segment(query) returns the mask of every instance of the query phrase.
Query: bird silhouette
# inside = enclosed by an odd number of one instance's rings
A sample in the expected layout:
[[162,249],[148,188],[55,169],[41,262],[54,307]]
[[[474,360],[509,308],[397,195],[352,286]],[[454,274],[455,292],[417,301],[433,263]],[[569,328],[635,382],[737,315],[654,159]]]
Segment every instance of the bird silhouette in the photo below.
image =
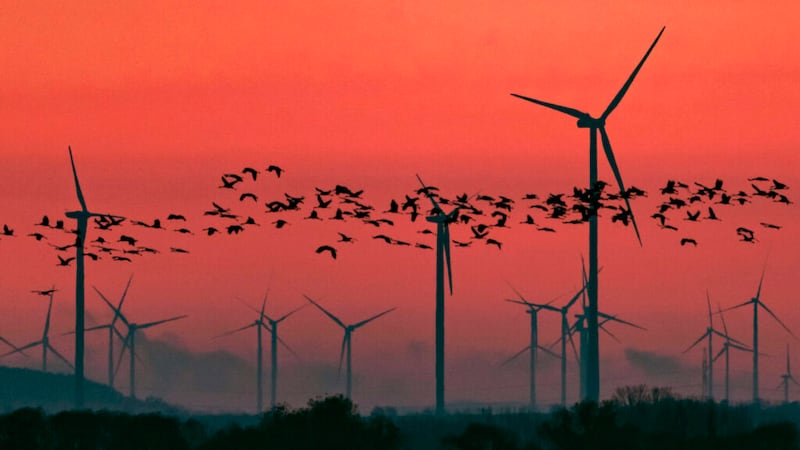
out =
[[59,266],[69,266],[72,261],[75,260],[75,257],[63,258],[59,255],[55,255],[58,257],[59,261],[60,262],[56,265]]
[[175,247],[170,247],[170,251],[174,253],[188,253],[190,252],[186,250],[181,248]]
[[178,214],[172,214],[172,213],[168,215],[167,220],[177,220],[186,221],[186,217],[182,215]]
[[323,220],[319,217],[317,210],[314,209],[313,211],[312,209],[308,216],[303,219]]
[[320,208],[324,209],[329,207],[332,201],[332,199],[324,200],[320,194],[317,194],[316,197],[318,203],[317,207]]
[[258,173],[259,172],[255,169],[250,167],[245,167],[242,171],[243,174],[247,174],[249,173],[252,177],[253,181],[256,181]]
[[130,236],[125,235],[121,235],[118,241],[116,242],[123,242],[127,243],[131,246],[135,246],[137,241],[138,240]]
[[255,219],[250,216],[246,217],[248,218],[240,225],[248,225],[261,226],[255,220]]
[[775,229],[777,230],[782,228],[781,226],[764,222],[759,223],[764,227],[767,228],[771,229]]
[[454,240],[452,242],[456,247],[460,247],[462,248],[471,246],[472,242],[465,242]]
[[203,231],[206,231],[208,236],[211,236],[219,232],[219,230],[213,227],[207,227],[209,228],[204,228]]
[[30,292],[43,296],[48,296],[58,291],[57,289],[51,288],[53,289],[41,290],[33,290]]
[[686,217],[685,220],[692,221],[698,221],[700,215],[700,211],[699,210],[694,213],[693,213],[690,211],[686,211],[687,215],[687,219]]
[[288,222],[282,219],[280,219],[273,222],[271,223],[274,224],[277,229],[281,229],[282,228],[286,225],[288,224]]
[[722,219],[719,219],[712,207],[708,207],[708,217],[705,218],[708,220],[714,220],[719,221]]
[[266,169],[267,172],[273,172],[278,177],[276,178],[280,178],[282,173],[284,172],[284,169],[275,165],[269,165]]
[[383,212],[386,213],[399,213],[399,205],[397,201],[393,199],[391,199],[389,209]]
[[352,237],[344,234],[345,233],[338,232],[340,239],[336,242],[353,242],[356,240]]
[[244,229],[241,225],[235,224],[233,225],[229,225],[226,230],[229,235],[233,234],[237,234],[237,236],[240,232],[244,231]]
[[42,234],[37,232],[38,233],[31,233],[26,236],[34,237],[37,241],[41,241],[43,239],[47,239],[47,237]]
[[753,231],[744,227],[740,227],[736,229],[737,235],[739,235],[741,239],[740,240],[744,242],[748,242],[752,243],[756,242]]
[[525,220],[520,222],[522,224],[536,225],[535,224],[533,217],[529,214],[527,215]]
[[696,240],[689,238],[682,238],[679,245],[684,246],[688,244],[694,245],[696,248],[697,244]]
[[221,177],[222,185],[217,188],[224,189],[235,189],[235,186],[237,182],[235,179],[230,179],[225,177],[227,176],[223,176]]
[[391,237],[381,234],[377,235],[372,236],[373,239],[379,239],[384,240],[387,244],[391,244],[393,243],[393,239]]
[[502,243],[492,238],[489,238],[485,241],[487,245],[493,245],[497,246],[498,250],[502,248]]
[[8,228],[10,227],[6,224],[3,225],[2,235],[5,236],[14,236],[14,230],[10,228]]
[[174,231],[182,234],[186,234],[193,235],[193,234],[191,231],[191,230],[184,228],[178,228],[180,229],[175,229]]
[[37,226],[51,227],[50,226],[50,221],[48,216],[46,215],[44,215],[40,223],[34,224]]
[[122,262],[132,262],[131,258],[123,256],[114,255],[113,257],[112,255],[112,260]]
[[248,198],[252,199],[256,204],[258,201],[257,195],[253,193],[248,193],[250,192],[246,193],[242,193],[239,198],[240,201],[243,201]]
[[415,247],[418,248],[424,249],[428,249],[432,250],[434,248],[429,245],[421,243],[415,243]]
[[326,251],[330,253],[331,257],[335,260],[337,256],[337,251],[334,247],[327,245],[322,245],[316,249],[316,254],[320,254]]

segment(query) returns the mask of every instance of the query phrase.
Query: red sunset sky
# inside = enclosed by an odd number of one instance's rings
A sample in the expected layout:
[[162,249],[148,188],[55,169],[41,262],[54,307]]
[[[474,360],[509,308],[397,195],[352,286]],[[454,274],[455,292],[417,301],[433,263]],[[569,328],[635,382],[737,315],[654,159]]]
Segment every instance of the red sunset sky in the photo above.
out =
[[[26,1],[6,5],[0,15],[0,143],[4,162],[0,186],[1,221],[16,229],[17,237],[0,237],[0,334],[20,345],[39,338],[47,302],[29,292],[56,284],[54,335],[74,327],[74,269],[58,267],[54,250],[26,236],[45,213],[54,220],[77,206],[66,147],[71,144],[89,208],[145,221],[181,212],[196,232],[210,222],[201,215],[214,201],[238,208],[238,194],[217,189],[221,173],[276,164],[287,170],[280,179],[265,174],[252,186],[264,200],[281,198],[284,192],[305,196],[308,213],[316,186],[350,185],[380,210],[417,186],[415,172],[450,197],[463,192],[520,197],[525,193],[568,192],[588,181],[587,131],[577,129],[573,119],[509,96],[514,92],[601,114],[663,25],[667,30],[607,126],[625,182],[647,190],[650,196],[633,202],[645,245],[639,247],[631,228],[600,221],[600,308],[647,327],[649,332],[613,327],[622,344],[601,336],[601,394],[608,397],[616,386],[634,383],[669,385],[686,394],[699,394],[701,350],[680,354],[705,328],[705,290],[724,307],[754,296],[761,269],[767,264],[762,299],[800,336],[800,310],[796,306],[798,207],[764,201],[725,211],[722,223],[686,224],[676,216],[679,232],[660,230],[650,217],[661,198],[658,190],[668,178],[709,184],[721,177],[730,191],[751,190],[747,177],[766,176],[798,187],[800,86],[798,5],[793,2],[673,2],[658,6],[636,2],[395,2],[391,1],[249,2],[63,3]],[[376,231],[361,224],[309,223],[296,214],[285,229],[275,230],[261,208],[249,207],[262,226],[237,236],[180,236],[172,231],[141,233],[143,242],[164,252],[128,263],[104,261],[88,265],[87,282],[117,299],[129,275],[136,274],[124,309],[139,322],[188,313],[191,318],[148,332],[152,349],[182,355],[185,366],[162,368],[143,352],[140,392],[192,407],[229,410],[251,408],[255,332],[215,340],[211,337],[255,319],[236,297],[256,305],[271,283],[269,311],[278,315],[302,304],[305,292],[351,322],[397,305],[398,310],[354,334],[355,401],[363,405],[425,406],[433,403],[434,252],[385,246],[369,237]],[[498,369],[499,363],[527,344],[528,330],[524,310],[501,300],[513,294],[506,279],[533,300],[547,300],[579,289],[580,257],[588,251],[586,226],[560,226],[554,235],[516,225],[500,235],[503,250],[479,244],[453,251],[454,296],[447,299],[447,401],[526,402],[526,361]],[[338,389],[335,375],[341,332],[317,311],[308,307],[281,325],[282,336],[303,359],[282,354],[281,399],[298,406],[310,397]],[[792,338],[762,314],[762,397],[777,400],[784,346]],[[745,400],[750,393],[750,356],[733,354],[733,399]],[[558,364],[542,355],[540,399],[547,404],[558,400]],[[88,336],[87,375],[103,381],[105,336]],[[736,310],[726,316],[733,336],[750,342],[750,311]],[[317,246],[335,241],[340,230],[358,238],[356,244],[341,244],[337,261],[313,252]],[[626,349],[672,358],[659,373],[641,367]],[[86,298],[90,323],[104,323],[109,313],[90,288]],[[542,313],[540,340],[549,343],[558,337],[558,321]],[[740,243],[734,229],[742,225],[756,230],[758,244]],[[36,367],[39,359],[13,356],[3,364]],[[73,355],[69,338],[52,337],[61,353]],[[409,227],[394,234],[433,244]],[[600,158],[600,179],[614,180],[604,158]],[[680,247],[680,237],[697,238],[697,248]],[[188,256],[168,253],[170,245],[190,249]],[[782,225],[778,232],[760,227],[760,221]],[[718,395],[722,384],[721,364],[716,370]],[[465,238],[470,231],[463,227],[453,238]]]

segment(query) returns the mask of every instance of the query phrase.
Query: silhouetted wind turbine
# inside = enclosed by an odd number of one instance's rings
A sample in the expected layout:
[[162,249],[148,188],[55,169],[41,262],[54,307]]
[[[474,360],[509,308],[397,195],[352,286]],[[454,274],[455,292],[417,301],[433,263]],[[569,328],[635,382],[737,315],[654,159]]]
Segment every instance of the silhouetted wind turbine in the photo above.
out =
[[584,282],[582,288],[563,306],[557,309],[561,316],[561,336],[554,344],[560,341],[561,345],[560,365],[561,377],[561,395],[560,400],[562,406],[566,406],[566,399],[567,387],[566,378],[567,370],[566,341],[569,340],[576,358],[579,360],[576,347],[572,335],[573,333],[569,324],[568,317],[569,310],[574,304],[584,293],[587,285]]
[[778,387],[780,388],[782,386],[784,390],[784,403],[789,403],[789,383],[790,381],[796,385],[800,386],[800,383],[793,377],[791,373],[790,362],[789,350],[789,346],[787,343],[786,348],[786,374],[781,375],[782,381]]
[[713,359],[715,362],[724,352],[725,356],[725,394],[724,401],[729,402],[729,380],[730,382],[729,373],[730,368],[729,365],[729,354],[730,348],[734,348],[740,350],[749,352],[753,350],[744,346],[733,343],[729,335],[721,306],[718,304],[718,313],[723,325],[723,332],[725,336],[725,340],[722,348]]
[[101,296],[101,297],[127,327],[127,332],[123,341],[123,346],[121,350],[115,371],[115,373],[119,370],[126,348],[129,352],[130,357],[129,364],[129,394],[131,398],[136,398],[135,383],[135,360],[136,356],[135,349],[135,340],[137,331],[153,327],[165,323],[188,317],[188,315],[181,315],[166,319],[140,324],[131,322],[122,314],[121,309],[114,307],[106,298]]
[[763,268],[757,291],[756,296],[749,300],[740,304],[724,309],[723,311],[731,310],[752,304],[753,306],[753,343],[752,347],[753,355],[753,403],[759,403],[759,373],[758,369],[759,355],[758,324],[758,310],[760,306],[782,326],[793,338],[798,339],[794,334],[760,299],[762,285],[765,272],[765,268]]
[[452,281],[452,273],[450,251],[450,239],[449,224],[457,220],[459,208],[455,208],[449,213],[445,213],[436,201],[430,191],[417,173],[417,177],[423,188],[423,191],[433,204],[433,215],[426,217],[427,221],[437,224],[436,263],[436,286],[435,337],[436,359],[435,366],[436,388],[436,403],[435,408],[436,414],[443,414],[445,409],[444,362],[445,332],[445,305],[444,301],[445,291],[445,277],[444,266],[447,265],[447,278],[451,297],[453,292]]
[[[516,94],[511,95],[569,115],[578,119],[577,124],[578,128],[588,128],[590,140],[589,188],[593,190],[597,190],[597,133],[599,129],[605,154],[621,191],[625,191],[623,182],[605,127],[606,120],[618,105],[624,96],[664,31],[663,27],[641,60],[620,90],[599,118],[594,118],[590,114],[568,107],[546,102]],[[598,262],[598,226],[596,208],[589,220],[589,286],[588,290],[589,302],[587,313],[587,342],[588,346],[586,366],[587,373],[586,400],[599,401],[599,366],[598,319],[597,315],[598,305],[598,286],[597,282]],[[641,239],[628,198],[625,197],[626,206],[638,240],[641,246]]]
[[78,201],[82,210],[66,212],[66,216],[76,220],[78,233],[76,249],[76,316],[75,329],[76,333],[75,354],[75,406],[79,409],[84,407],[84,337],[85,321],[84,248],[89,218],[106,216],[118,220],[124,220],[123,217],[104,214],[92,213],[88,209],[80,187],[71,147],[68,148]]
[[529,406],[531,411],[535,411],[537,402],[536,389],[536,373],[537,351],[542,350],[551,355],[558,358],[556,354],[538,344],[538,312],[542,309],[560,313],[560,309],[554,307],[549,304],[540,304],[529,302],[521,293],[512,286],[511,287],[520,299],[504,299],[508,302],[523,305],[528,307],[527,312],[530,316],[530,344],[514,355],[506,360],[503,364],[507,364],[515,359],[526,351],[530,351],[529,370]]
[[115,334],[124,342],[125,338],[116,327],[116,323],[121,317],[121,309],[122,307],[132,280],[133,275],[131,275],[128,281],[116,308],[114,308],[110,302],[97,287],[93,286],[93,288],[97,293],[111,308],[114,313],[112,321],[108,324],[88,328],[86,331],[108,328],[109,332],[108,357],[108,383],[110,387],[114,388],[114,375],[115,377],[114,364],[113,339]]
[[275,320],[271,319],[265,312],[266,303],[268,295],[268,289],[263,300],[261,310],[256,309],[245,303],[248,308],[252,309],[259,314],[258,318],[254,322],[237,329],[222,334],[216,337],[227,336],[252,327],[256,327],[257,331],[257,372],[256,376],[257,380],[256,384],[257,388],[257,403],[256,408],[259,415],[263,410],[263,359],[262,328],[271,333],[271,408],[276,407],[276,394],[278,371],[277,348],[278,341],[291,353],[296,356],[295,352],[278,336],[277,329],[278,324],[305,306],[301,306]]
[[726,334],[721,333],[713,327],[713,315],[711,309],[709,292],[706,291],[708,315],[709,322],[705,332],[687,348],[682,352],[685,353],[692,349],[704,339],[708,339],[708,346],[703,349],[708,353],[705,355],[707,362],[706,364],[708,377],[707,382],[707,392],[708,396],[712,401],[714,398],[714,392],[713,363],[715,359],[713,351],[713,337],[715,334],[727,341],[731,341],[732,340],[738,344],[743,344],[740,342],[732,339]]
[[304,294],[304,297],[344,330],[344,335],[340,354],[339,365],[339,372],[341,372],[342,361],[345,357],[346,351],[346,398],[351,399],[352,376],[351,367],[351,335],[357,329],[378,318],[391,312],[396,309],[396,307],[389,309],[371,317],[353,324],[347,325],[308,296]]
[[[25,350],[31,348],[41,345],[42,349],[42,371],[47,372],[47,358],[48,350],[54,354],[72,369],[73,365],[52,346],[49,342],[49,335],[50,321],[53,301],[54,289],[49,294],[49,303],[42,338],[39,340],[18,348],[17,347],[12,351],[1,356],[3,357],[17,353],[21,353]],[[4,341],[10,345],[14,346],[6,341]]]

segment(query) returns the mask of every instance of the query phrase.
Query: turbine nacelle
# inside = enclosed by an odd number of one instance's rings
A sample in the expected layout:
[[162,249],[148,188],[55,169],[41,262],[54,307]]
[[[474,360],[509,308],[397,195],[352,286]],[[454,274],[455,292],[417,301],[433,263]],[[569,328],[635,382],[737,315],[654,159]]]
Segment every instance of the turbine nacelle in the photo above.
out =
[[587,114],[586,114],[578,118],[577,125],[578,128],[600,128],[604,127],[605,123],[605,119],[601,118],[594,118]]

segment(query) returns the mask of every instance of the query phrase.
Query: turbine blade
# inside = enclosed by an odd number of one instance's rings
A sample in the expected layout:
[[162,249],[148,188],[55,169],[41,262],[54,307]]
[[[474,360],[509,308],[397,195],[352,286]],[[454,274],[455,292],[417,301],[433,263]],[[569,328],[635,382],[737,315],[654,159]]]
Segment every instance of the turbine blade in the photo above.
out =
[[115,368],[114,373],[114,377],[115,379],[120,368],[125,354],[125,349],[129,349],[131,336],[130,330],[126,335],[124,340],[122,349],[120,351],[118,361]]
[[536,347],[540,350],[554,357],[555,358],[559,359],[560,357],[559,355],[544,347],[540,345]]
[[120,309],[116,308],[103,294],[96,286],[92,286],[93,288],[101,298],[108,306],[114,313],[114,320],[118,318],[124,322],[127,327],[129,323],[122,313]]
[[177,316],[170,318],[157,321],[151,322],[137,326],[138,329],[143,329],[159,325],[165,323],[169,322],[174,321],[188,317],[188,315],[179,315],[181,316]]
[[351,326],[351,329],[354,330],[368,323],[397,309],[398,308],[394,307],[390,309],[389,309],[369,318],[356,323]]
[[50,322],[51,313],[52,307],[52,295],[49,300],[49,304],[46,319],[44,330],[43,337],[47,337],[49,332]]
[[342,367],[345,350],[346,345],[348,338],[348,333],[346,333],[343,337],[340,353],[339,363],[338,367],[337,376],[340,376]]
[[771,309],[767,307],[764,303],[759,300],[758,305],[762,307],[781,325],[793,338],[798,339],[796,335],[773,313]]
[[756,299],[760,300],[760,295],[762,287],[764,277],[765,273],[766,265],[765,266],[762,270],[762,273],[760,278],[758,287],[757,292]]
[[134,274],[131,274],[121,297],[118,305],[117,310],[120,312],[132,281],[133,275]]
[[708,336],[708,331],[707,331],[702,335],[698,338],[698,339],[682,352],[682,353],[686,353],[703,340]]
[[745,343],[729,336],[721,333],[715,329],[711,329],[711,332],[722,338],[727,340],[727,341],[735,343],[741,345],[746,345]]
[[634,323],[623,320],[611,315],[601,312],[598,311],[597,314],[598,316],[608,320],[613,321],[633,327],[646,331],[647,329],[641,326],[634,324]]
[[70,145],[68,148],[72,170],[73,173],[77,196],[83,212],[89,212],[80,186],[76,169],[72,152]]
[[25,356],[29,356],[26,354],[14,344],[9,341],[1,336],[0,337],[0,341],[4,342],[7,345],[11,347],[15,351],[24,355]]
[[279,336],[276,338],[278,342],[296,358],[299,360],[301,360],[300,356],[281,338]]
[[713,329],[712,310],[711,308],[710,297],[708,289],[706,289],[707,305],[709,321],[709,327]]
[[748,347],[736,344],[730,343],[729,342],[728,346],[742,351],[750,352],[752,353],[753,351],[754,350]]
[[[575,343],[573,339],[573,331],[569,328],[567,328],[567,335],[569,339],[572,348],[576,361],[580,360],[577,349]],[[564,316],[562,326],[564,325],[568,325],[567,321],[566,320],[566,316]]]
[[587,287],[586,283],[582,283],[582,287],[568,302],[564,307],[566,309],[570,308],[581,296],[583,294]]
[[515,354],[511,357],[502,362],[499,367],[500,367],[504,366],[508,364],[518,357],[531,348],[530,345],[529,345],[524,348]]
[[262,319],[265,315],[265,309],[269,291],[269,287],[268,287],[263,298],[262,305],[260,312],[260,316]]
[[444,212],[443,211],[439,206],[432,195],[430,195],[426,185],[424,183],[418,173],[416,176],[422,186],[427,198],[431,201],[434,209],[437,210]]
[[241,327],[230,331],[224,332],[224,333],[213,336],[212,339],[215,339],[226,336],[231,335],[249,328],[253,327],[257,325],[256,323],[251,323],[249,324]]
[[[625,189],[621,175],[606,131],[604,125],[599,128],[603,146],[608,162],[611,167],[621,192],[625,192]],[[641,247],[642,243],[641,238],[630,203],[628,196],[624,196],[625,204],[638,240]]]
[[723,346],[723,348],[712,358],[712,362],[714,362],[724,353],[728,351],[728,347],[727,346]]
[[306,307],[308,305],[303,305],[299,307],[298,307],[286,314],[274,321],[277,323],[279,323],[295,313],[300,310]]
[[453,293],[452,271],[451,264],[450,237],[449,225],[444,222],[443,227],[445,236],[444,236],[442,244],[444,249],[445,255],[445,262],[447,266],[447,272],[450,294],[452,297]]
[[800,386],[800,383],[790,374],[788,379],[790,380],[796,385]]
[[728,331],[726,323],[724,317],[723,311],[720,304],[718,302],[718,313],[720,316],[721,322],[722,320],[724,334],[727,336],[729,334]]
[[308,296],[304,294],[303,294],[305,298],[318,308],[332,320],[343,328],[346,328],[346,325],[338,318],[331,313],[326,310],[320,305]]
[[750,304],[754,301],[753,300],[749,300],[739,304],[735,305],[721,310],[720,312],[728,311],[732,310],[749,305]]
[[621,341],[602,324],[600,324],[599,327],[599,329],[607,334],[618,343],[621,343]]
[[625,83],[617,94],[613,99],[601,117],[601,120],[605,120],[613,111],[617,107],[629,88],[648,57],[660,38],[666,27],[663,27],[639,63],[635,68]]
[[48,349],[66,364],[71,368],[69,369],[74,369],[74,366],[63,356],[53,347],[48,343],[47,345]]
[[23,351],[41,344],[44,342],[40,340],[40,341],[33,342],[22,347],[17,348],[14,350],[10,352],[0,355],[0,358],[3,358],[12,354],[18,353],[22,353]]
[[579,119],[585,117],[589,116],[589,114],[576,109],[543,101],[517,94],[511,93],[512,96],[555,110]]

